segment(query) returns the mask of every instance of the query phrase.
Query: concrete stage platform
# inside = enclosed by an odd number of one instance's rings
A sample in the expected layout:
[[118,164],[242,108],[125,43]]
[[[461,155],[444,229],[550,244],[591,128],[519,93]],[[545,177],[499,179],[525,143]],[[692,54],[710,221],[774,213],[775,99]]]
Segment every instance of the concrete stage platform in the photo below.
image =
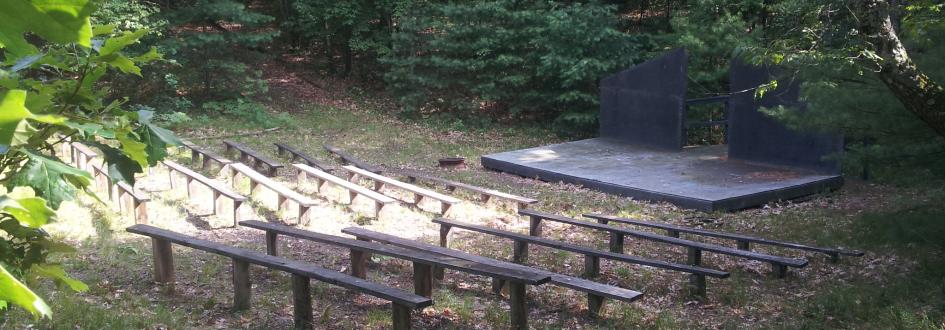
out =
[[726,211],[758,206],[770,201],[792,199],[836,188],[842,185],[842,175],[826,174],[808,170],[727,159],[727,149],[725,145],[686,148],[680,151],[665,151],[630,145],[625,142],[603,138],[591,139],[486,155],[481,158],[482,165],[487,168],[546,181],[579,184],[591,189],[651,201],[666,201],[681,207],[707,211]]

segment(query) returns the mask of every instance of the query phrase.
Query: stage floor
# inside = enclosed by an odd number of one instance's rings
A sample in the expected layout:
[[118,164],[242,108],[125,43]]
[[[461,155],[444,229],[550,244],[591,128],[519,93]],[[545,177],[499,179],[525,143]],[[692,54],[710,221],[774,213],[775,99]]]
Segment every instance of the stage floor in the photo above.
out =
[[686,148],[678,152],[669,152],[638,147],[614,140],[596,138],[487,155],[481,157],[482,165],[486,168],[552,182],[560,181],[582,185],[588,188],[649,201],[666,201],[682,207],[706,211],[743,209],[776,200],[788,200],[836,188],[843,184],[841,175],[817,173],[805,170],[727,159],[727,147],[723,145]]

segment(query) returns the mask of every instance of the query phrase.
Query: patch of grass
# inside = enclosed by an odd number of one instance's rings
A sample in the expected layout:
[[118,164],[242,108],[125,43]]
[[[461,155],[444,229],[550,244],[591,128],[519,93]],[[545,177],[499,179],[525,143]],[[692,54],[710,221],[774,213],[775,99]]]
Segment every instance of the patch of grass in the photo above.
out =
[[508,311],[501,307],[501,303],[497,301],[493,301],[486,306],[484,316],[489,326],[487,327],[496,328],[503,328],[510,324],[510,316]]
[[[43,319],[33,324],[35,328],[46,329],[77,329],[77,325],[87,329],[141,329],[164,328],[160,325],[180,325],[185,324],[183,315],[186,311],[169,307],[164,304],[155,304],[148,301],[146,297],[124,295],[119,299],[126,300],[122,304],[122,312],[117,312],[109,305],[101,305],[84,300],[83,294],[77,294],[64,291],[58,291],[48,301],[55,312],[53,319]],[[13,324],[25,325],[29,322],[21,323],[16,319],[25,320],[31,317],[19,309],[13,309],[8,317]],[[39,292],[44,296],[49,297],[46,292]]]
[[386,309],[370,309],[367,313],[367,324],[372,328],[386,328],[391,325],[391,321],[390,312]]

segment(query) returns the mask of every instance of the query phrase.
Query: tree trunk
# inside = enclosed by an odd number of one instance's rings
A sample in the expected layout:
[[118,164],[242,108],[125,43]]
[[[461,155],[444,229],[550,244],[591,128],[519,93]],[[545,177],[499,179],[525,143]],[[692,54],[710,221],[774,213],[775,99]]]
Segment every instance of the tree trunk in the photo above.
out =
[[856,0],[853,7],[860,18],[860,29],[867,41],[874,44],[876,53],[880,58],[875,60],[880,69],[878,73],[880,79],[893,93],[907,109],[923,121],[939,135],[945,137],[945,89],[921,72],[909,56],[905,47],[899,39],[890,13],[891,7],[888,1],[882,0]]

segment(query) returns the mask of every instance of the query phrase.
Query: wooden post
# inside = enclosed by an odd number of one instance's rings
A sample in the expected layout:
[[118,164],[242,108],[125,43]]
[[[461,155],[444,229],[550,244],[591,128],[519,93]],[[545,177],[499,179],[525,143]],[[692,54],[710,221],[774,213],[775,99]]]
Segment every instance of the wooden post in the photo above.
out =
[[174,179],[174,175],[173,175],[175,171],[169,167],[168,168],[168,173],[169,185],[171,189],[175,189],[176,187]]
[[417,262],[413,262],[414,276],[414,284],[415,294],[427,297],[432,297],[432,267],[427,264],[422,264]]
[[449,193],[454,193],[456,189],[456,186],[455,186],[449,185],[451,186],[447,186],[446,188]]
[[524,241],[517,240],[513,242],[513,262],[520,264],[524,263],[528,257],[528,243]]
[[225,213],[223,211],[222,194],[218,191],[212,188],[212,195],[213,215],[217,215]]
[[395,330],[406,330],[410,329],[411,325],[410,316],[411,318],[411,310],[406,306],[404,306],[395,302],[396,303],[392,303],[392,328]]
[[511,329],[520,330],[524,330],[528,329],[528,316],[527,305],[526,288],[524,283],[515,281],[509,281],[510,303],[510,321]]
[[374,190],[380,192],[380,190],[384,187],[384,183],[381,181],[374,180]]
[[600,275],[600,257],[586,254],[584,256],[584,274],[585,278],[594,278]]
[[194,165],[198,163],[200,156],[200,154],[195,150],[191,149],[191,160]]
[[445,247],[448,248],[449,242],[449,233],[451,229],[452,226],[450,225],[445,224],[441,224],[439,233],[440,233],[439,239],[439,243],[441,247]]
[[241,212],[241,207],[243,203],[243,201],[241,201],[233,200],[233,214],[232,212],[234,227],[236,227],[238,223],[241,219],[240,210]]
[[787,275],[787,266],[782,264],[772,263],[772,275],[777,278],[782,279],[786,277]]
[[248,195],[251,196],[253,195],[258,185],[258,182],[257,182],[251,178],[247,178],[249,179],[249,191]]
[[147,211],[146,202],[133,197],[132,202],[133,207],[136,220],[136,223],[145,224],[149,223]]
[[366,264],[367,258],[365,258],[366,254],[363,250],[350,249],[351,275],[359,278],[366,279]]
[[298,206],[299,210],[298,221],[299,224],[307,224],[310,220],[310,206],[299,204]]
[[750,250],[750,242],[748,241],[737,241],[737,247],[739,250],[743,250],[747,251]]
[[152,248],[155,282],[165,285],[165,293],[172,293],[174,290],[175,274],[174,276],[173,255],[172,246],[170,242],[160,238],[152,237]]
[[187,195],[189,201],[193,194],[193,190],[192,186],[193,178],[188,176],[185,178]]
[[423,196],[419,194],[414,194],[414,200],[413,204],[418,207],[419,207],[420,203],[422,200],[424,196]]
[[690,295],[701,297],[706,297],[706,279],[705,275],[699,274],[689,274],[689,291]]
[[241,310],[248,309],[251,304],[251,288],[249,263],[245,261],[235,258],[233,258],[233,274],[234,296],[234,310]]
[[[281,214],[286,215],[289,206],[289,201],[287,197],[283,195],[279,194],[278,196],[277,194],[277,209]],[[301,222],[301,218],[299,218],[300,223]]]
[[349,190],[348,193],[348,204],[353,204],[355,199],[357,197],[358,193],[352,190]]
[[678,238],[680,237],[680,233],[678,230],[668,229],[667,230],[667,236]]
[[693,247],[689,247],[688,250],[688,264],[697,266],[701,265],[701,261],[702,257],[701,253],[701,249],[700,249]]
[[529,221],[529,235],[539,237],[537,236],[541,236],[542,232],[542,220],[540,217],[534,216],[530,216]]
[[265,237],[266,243],[267,254],[273,256],[278,256],[278,233],[274,231],[267,230],[265,233]]
[[203,170],[207,170],[210,168],[212,159],[209,157],[204,156],[203,159],[201,166],[202,171]]
[[483,192],[480,196],[480,199],[482,203],[488,203],[491,198],[491,195],[484,193]]
[[828,260],[832,263],[839,263],[840,259],[840,254],[837,252],[831,252],[827,254],[830,256],[830,260]]
[[297,176],[297,183],[302,184],[300,183],[304,183],[307,179],[307,173],[301,169],[298,169]]
[[380,213],[383,208],[385,205],[385,204],[378,201],[375,201],[374,210],[374,215],[375,219],[380,219]]
[[295,329],[311,329],[313,324],[312,301],[310,291],[310,279],[304,276],[293,274],[292,277],[292,285],[294,309],[294,321]]
[[598,218],[597,221],[599,224],[607,225],[609,222],[609,220],[601,218]]
[[587,302],[589,314],[593,317],[598,317],[603,306],[605,299],[603,296],[596,295],[588,292],[587,298]]
[[451,207],[453,205],[445,202],[441,202],[441,210],[440,215],[444,215],[445,216]]
[[624,253],[624,236],[622,233],[614,232],[610,232],[610,244],[609,242],[610,251],[616,253]]
[[320,193],[324,184],[326,181],[320,178],[316,178],[316,192]]
[[500,296],[503,289],[507,283],[505,280],[495,277],[493,278],[492,279],[492,289],[493,293]]

